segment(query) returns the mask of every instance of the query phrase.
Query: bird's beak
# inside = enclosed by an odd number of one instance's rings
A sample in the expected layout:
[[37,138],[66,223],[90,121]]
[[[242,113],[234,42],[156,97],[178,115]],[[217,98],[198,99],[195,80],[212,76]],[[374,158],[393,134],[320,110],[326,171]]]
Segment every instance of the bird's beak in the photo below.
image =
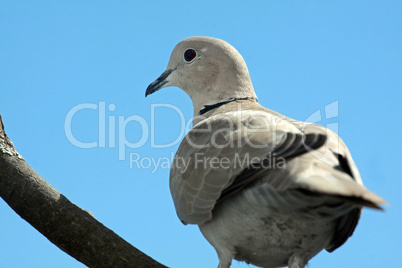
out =
[[148,86],[146,91],[145,96],[146,97],[151,94],[157,91],[162,88],[169,82],[167,79],[169,76],[173,71],[173,69],[168,69],[161,74],[159,78],[158,78]]

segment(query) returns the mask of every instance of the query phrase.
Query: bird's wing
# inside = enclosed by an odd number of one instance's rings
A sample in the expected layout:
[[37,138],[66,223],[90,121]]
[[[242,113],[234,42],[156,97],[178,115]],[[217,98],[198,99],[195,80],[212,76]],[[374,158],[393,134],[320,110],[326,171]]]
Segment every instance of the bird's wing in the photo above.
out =
[[[195,125],[182,142],[177,152],[175,161],[172,165],[170,180],[170,187],[176,210],[179,217],[184,223],[201,224],[211,219],[214,206],[220,201],[238,192],[253,183],[263,180],[267,186],[279,193],[287,192],[296,194],[300,198],[300,193],[292,190],[302,190],[304,195],[309,194],[321,204],[326,199],[316,199],[317,195],[341,196],[349,201],[378,208],[378,204],[383,203],[383,200],[362,186],[360,177],[347,149],[334,133],[326,131],[326,128],[315,125],[304,126],[279,117],[266,111],[246,110],[228,112],[212,116]],[[299,202],[299,198],[295,197],[289,206],[303,206],[304,202]],[[348,169],[339,162],[339,154],[346,159]],[[278,205],[282,202],[278,198]]]
[[[170,178],[170,187],[178,216],[185,223],[200,224],[211,219],[214,206],[221,196],[240,189],[249,183],[247,180],[243,181],[234,180],[243,172],[254,165],[258,166],[265,161],[272,161],[296,156],[305,152],[309,149],[313,150],[325,143],[325,135],[313,133],[305,135],[287,121],[279,119],[274,115],[261,111],[234,111],[208,118],[197,124],[187,135],[181,144],[176,154],[175,160],[172,166]],[[224,192],[226,188],[228,192]]]

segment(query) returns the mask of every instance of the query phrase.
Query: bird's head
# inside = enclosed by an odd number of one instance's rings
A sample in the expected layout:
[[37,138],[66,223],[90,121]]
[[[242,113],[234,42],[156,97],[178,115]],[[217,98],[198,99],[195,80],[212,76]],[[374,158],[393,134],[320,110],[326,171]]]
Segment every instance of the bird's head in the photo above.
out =
[[231,99],[250,98],[256,98],[247,67],[245,61],[237,50],[225,41],[219,39],[208,37],[191,37],[185,39],[176,45],[171,55],[168,65],[166,69],[159,78],[149,85],[146,91],[146,97],[164,87],[175,86],[180,88],[188,94],[192,100],[194,108],[194,115],[197,115],[202,108],[207,105],[211,105]]

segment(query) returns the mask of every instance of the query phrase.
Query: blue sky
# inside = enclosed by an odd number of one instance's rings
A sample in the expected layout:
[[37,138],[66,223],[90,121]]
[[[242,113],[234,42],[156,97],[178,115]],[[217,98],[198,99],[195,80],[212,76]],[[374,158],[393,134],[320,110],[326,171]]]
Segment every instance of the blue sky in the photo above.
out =
[[[400,167],[401,134],[402,66],[402,1],[225,1],[204,1],[200,2],[178,1],[85,1],[0,1],[0,111],[8,134],[23,157],[39,174],[77,205],[92,212],[96,218],[139,249],[170,267],[217,267],[218,260],[214,250],[202,236],[197,227],[182,225],[176,216],[168,187],[169,168],[162,165],[154,170],[151,159],[167,162],[179,145],[175,140],[183,136],[183,126],[192,116],[192,101],[179,88],[167,88],[145,99],[145,88],[164,71],[174,45],[188,36],[201,35],[224,39],[236,47],[246,60],[255,89],[261,104],[295,119],[305,120],[319,113],[321,120],[314,116],[316,123],[337,128],[340,136],[349,147],[366,186],[383,197],[391,204],[384,213],[366,209],[352,238],[342,247],[333,253],[322,252],[310,262],[310,267],[399,267],[398,258],[402,244],[400,225],[402,214]],[[0,198],[0,267],[85,267],[60,250],[17,215]],[[75,141],[86,143],[88,148],[80,148]],[[235,262],[232,267],[249,267]]]

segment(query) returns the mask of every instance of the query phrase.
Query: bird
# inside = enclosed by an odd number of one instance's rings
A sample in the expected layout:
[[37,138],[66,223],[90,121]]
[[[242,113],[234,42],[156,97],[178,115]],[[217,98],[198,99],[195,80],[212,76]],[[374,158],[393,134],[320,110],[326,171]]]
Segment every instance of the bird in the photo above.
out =
[[337,134],[323,126],[295,120],[260,105],[253,87],[247,65],[238,51],[226,41],[212,37],[194,36],[180,41],[172,51],[166,70],[146,88],[145,97],[165,87],[179,87],[191,98],[194,110],[193,126],[181,142],[171,167],[169,185],[176,212],[183,224],[197,224],[202,234],[215,249],[219,259],[219,268],[229,268],[233,260],[242,261],[255,266],[270,268],[278,267],[301,268],[306,266],[309,260],[324,249],[331,252],[342,246],[354,232],[364,207],[381,210],[385,200],[363,186],[362,179],[347,147]]

